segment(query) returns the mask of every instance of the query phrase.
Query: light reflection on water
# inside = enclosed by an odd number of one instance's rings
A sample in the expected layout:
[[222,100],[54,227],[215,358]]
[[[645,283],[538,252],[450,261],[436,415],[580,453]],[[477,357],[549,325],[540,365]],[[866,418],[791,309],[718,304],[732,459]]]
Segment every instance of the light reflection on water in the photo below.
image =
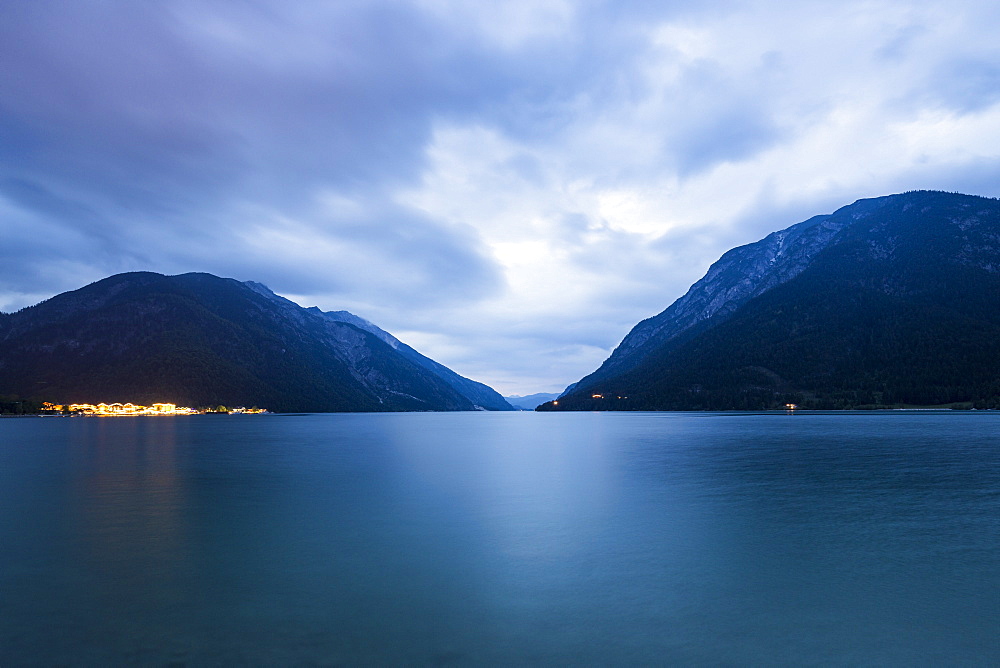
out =
[[570,664],[782,664],[988,665],[1000,662],[996,630],[1000,627],[1000,414],[802,414],[428,414],[0,420],[0,663],[83,664]]
[[73,489],[73,523],[79,528],[81,543],[90,551],[85,556],[97,570],[134,590],[140,590],[149,583],[171,575],[185,561],[184,540],[181,512],[184,505],[183,481],[177,469],[176,454],[176,423],[172,420],[122,420],[123,424],[112,424],[107,419],[74,420],[74,426],[95,427],[74,435],[72,448],[79,449]]

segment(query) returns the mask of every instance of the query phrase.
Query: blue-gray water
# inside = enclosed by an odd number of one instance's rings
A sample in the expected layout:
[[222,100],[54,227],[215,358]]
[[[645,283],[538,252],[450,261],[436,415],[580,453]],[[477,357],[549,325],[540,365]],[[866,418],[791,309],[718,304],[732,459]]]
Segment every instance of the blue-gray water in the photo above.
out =
[[834,414],[428,414],[189,417],[185,418],[24,418],[0,420],[0,664],[283,665],[297,664],[536,665],[698,664],[703,665],[1000,665],[1000,413]]

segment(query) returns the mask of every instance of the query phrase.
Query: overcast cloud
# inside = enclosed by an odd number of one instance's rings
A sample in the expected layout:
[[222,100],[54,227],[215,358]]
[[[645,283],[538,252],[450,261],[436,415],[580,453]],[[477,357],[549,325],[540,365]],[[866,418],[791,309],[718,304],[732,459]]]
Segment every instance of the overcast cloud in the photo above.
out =
[[204,272],[261,282],[304,305],[356,312],[457,371],[508,393],[555,391],[595,369],[635,323],[666,308],[726,250],[859,198],[925,188],[1000,196],[1000,10],[993,2],[543,2],[434,0],[334,2],[65,1],[6,0],[0,4],[0,310],[10,311],[120,271]]

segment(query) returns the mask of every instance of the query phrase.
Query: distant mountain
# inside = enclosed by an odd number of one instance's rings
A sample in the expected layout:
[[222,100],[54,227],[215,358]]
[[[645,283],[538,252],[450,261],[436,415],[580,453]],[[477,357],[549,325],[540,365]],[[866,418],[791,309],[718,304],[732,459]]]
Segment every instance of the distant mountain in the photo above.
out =
[[531,411],[543,403],[558,398],[559,394],[551,393],[538,393],[524,396],[515,395],[503,397],[507,402],[518,409]]
[[324,312],[317,310],[327,318],[335,321],[348,322],[379,337],[405,358],[423,367],[439,377],[468,399],[476,406],[487,410],[502,411],[515,410],[500,394],[485,384],[463,377],[449,368],[421,354],[414,349],[368,321],[346,311]]
[[[316,307],[308,307],[307,311],[335,322],[347,323],[375,335],[403,357],[429,371],[443,380],[471,402],[477,408],[488,410],[510,411],[515,409],[500,394],[485,384],[463,377],[449,368],[425,356],[367,320],[347,311],[337,311],[325,312]],[[265,286],[259,283],[247,282],[246,284],[255,290],[273,300],[294,303],[273,293]]]
[[0,314],[0,393],[60,402],[127,401],[145,403],[169,401],[185,405],[256,405],[279,411],[475,410],[477,405],[441,376],[404,355],[368,329],[298,305],[276,295],[259,283],[246,283],[201,273],[166,276],[148,271],[116,275],[11,314]]
[[967,403],[983,407],[1000,405],[1000,201],[965,195],[922,191],[858,201],[831,214],[816,217],[725,253],[689,291],[663,312],[638,324],[599,369],[581,381],[556,404],[542,405],[541,410],[748,409],[777,408],[788,402],[816,408]]

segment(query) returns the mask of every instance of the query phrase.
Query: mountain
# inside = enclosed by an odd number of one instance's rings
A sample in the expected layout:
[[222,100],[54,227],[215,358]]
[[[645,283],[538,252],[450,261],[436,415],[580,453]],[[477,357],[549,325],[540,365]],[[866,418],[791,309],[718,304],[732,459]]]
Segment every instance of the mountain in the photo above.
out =
[[509,404],[520,410],[526,410],[531,411],[543,403],[558,398],[559,394],[551,393],[537,393],[529,395],[523,396],[516,395],[504,397]]
[[504,397],[487,385],[464,377],[445,366],[421,354],[414,349],[368,321],[346,311],[324,312],[315,309],[324,316],[334,321],[347,322],[373,334],[384,341],[405,358],[436,375],[469,400],[476,406],[487,410],[500,411],[516,410]]
[[[515,409],[500,394],[485,384],[463,377],[449,368],[425,356],[367,320],[347,311],[337,311],[325,312],[316,307],[310,307],[305,310],[334,322],[346,323],[375,335],[403,357],[429,371],[443,380],[460,394],[473,403],[475,407],[488,410],[509,411]],[[284,298],[276,295],[260,283],[246,282],[249,287],[277,302],[286,302],[298,306]]]
[[478,406],[440,376],[401,354],[380,337],[348,321],[332,319],[274,294],[264,286],[197,272],[170,277],[149,272],[119,274],[11,314],[0,314],[0,393],[60,402],[169,401],[184,405],[256,405],[283,412],[442,410],[473,410]]
[[1000,407],[1000,201],[951,193],[921,191],[858,201],[831,214],[815,217],[724,254],[688,292],[660,314],[639,323],[598,370],[583,379],[557,403],[543,404],[541,410],[708,410],[777,408],[788,402],[811,408],[847,408],[868,406],[970,404],[982,407]]

